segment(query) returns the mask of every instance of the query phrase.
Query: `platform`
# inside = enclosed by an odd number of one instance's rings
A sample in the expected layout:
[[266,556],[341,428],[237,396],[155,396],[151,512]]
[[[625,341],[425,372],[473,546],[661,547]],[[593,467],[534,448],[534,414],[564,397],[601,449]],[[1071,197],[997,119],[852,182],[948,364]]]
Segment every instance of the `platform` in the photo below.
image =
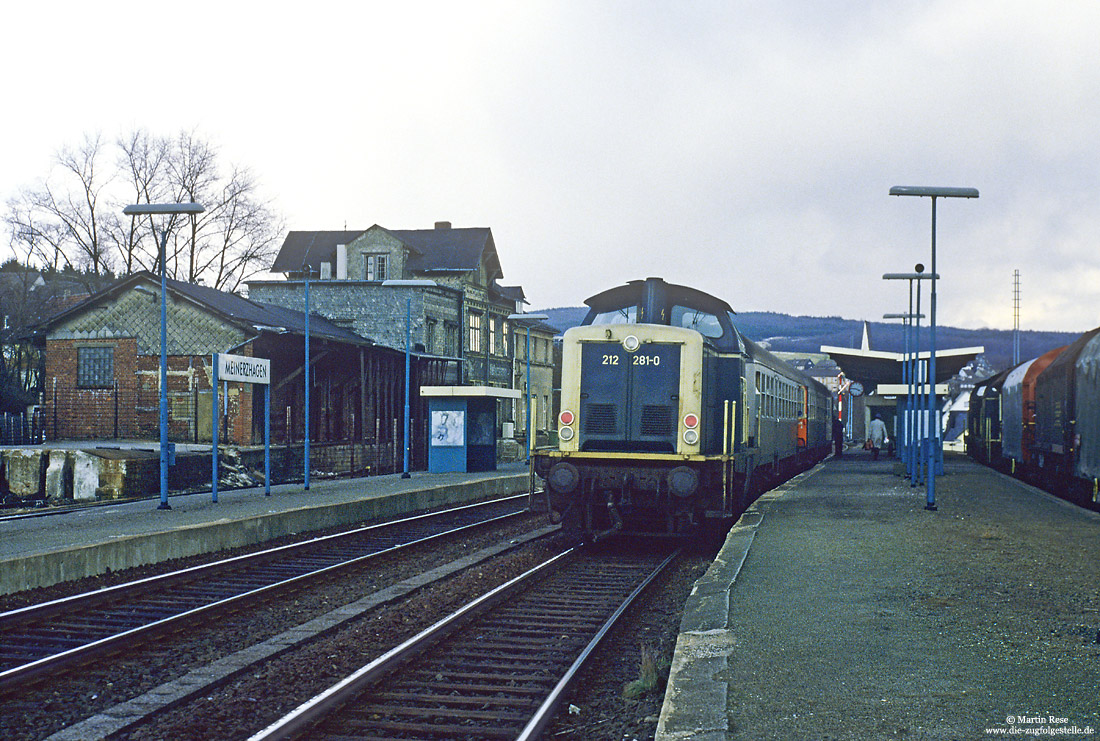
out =
[[896,476],[892,460],[873,462],[862,451],[831,459],[758,500],[736,524],[713,566],[698,583],[686,607],[657,733],[657,741],[749,739],[976,739],[1003,736],[1052,735],[1100,739],[1100,517],[956,455],[947,455],[945,476],[937,480],[938,512],[924,510],[925,491]]
[[0,521],[0,595],[137,566],[258,543],[289,535],[529,491],[527,467],[522,463],[506,464],[494,472],[432,474],[415,472],[406,480],[398,474],[364,478],[313,481],[307,492],[300,483],[273,486],[271,496],[265,496],[263,487],[218,492],[219,501],[213,504],[210,492],[170,496],[170,510],[158,510],[159,499],[100,505],[54,515]]

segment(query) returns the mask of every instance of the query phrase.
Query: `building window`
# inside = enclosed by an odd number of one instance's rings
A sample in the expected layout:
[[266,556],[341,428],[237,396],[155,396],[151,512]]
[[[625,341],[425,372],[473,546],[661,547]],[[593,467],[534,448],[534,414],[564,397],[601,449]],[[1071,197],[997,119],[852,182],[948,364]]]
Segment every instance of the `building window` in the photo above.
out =
[[489,316],[489,333],[488,338],[489,348],[489,353],[494,355],[498,353],[500,346],[500,339],[498,336],[499,328],[498,319],[494,316]]
[[469,326],[469,336],[467,348],[471,352],[482,352],[482,314],[474,311],[470,311],[468,316]]
[[368,255],[366,258],[366,272],[365,279],[373,281],[383,281],[387,279],[387,267],[388,257],[385,255]]
[[458,333],[458,328],[454,323],[444,322],[444,338],[445,346],[443,349],[443,354],[453,357],[458,357],[461,353],[457,345]]
[[432,319],[426,319],[425,336],[426,352],[434,354],[436,351],[436,321]]
[[109,346],[78,348],[77,386],[81,388],[109,388],[114,386],[114,370],[113,355],[114,347]]

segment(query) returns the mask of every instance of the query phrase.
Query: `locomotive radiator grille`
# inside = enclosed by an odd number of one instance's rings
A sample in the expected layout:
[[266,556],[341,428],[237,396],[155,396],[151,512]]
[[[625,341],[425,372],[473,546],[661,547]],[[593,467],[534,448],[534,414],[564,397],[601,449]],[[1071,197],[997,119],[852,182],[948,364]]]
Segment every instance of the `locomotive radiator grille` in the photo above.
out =
[[640,431],[643,436],[667,436],[673,433],[671,408],[663,405],[646,405],[641,408]]
[[617,408],[615,404],[605,403],[591,403],[586,406],[585,415],[585,425],[584,429],[586,434],[605,435],[615,434],[618,432],[617,425]]

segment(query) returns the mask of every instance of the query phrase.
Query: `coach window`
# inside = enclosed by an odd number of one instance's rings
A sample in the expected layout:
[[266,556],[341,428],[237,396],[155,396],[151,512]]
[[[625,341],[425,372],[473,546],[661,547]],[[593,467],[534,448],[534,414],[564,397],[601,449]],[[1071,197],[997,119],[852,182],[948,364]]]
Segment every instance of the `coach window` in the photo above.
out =
[[77,380],[77,386],[81,388],[111,388],[114,384],[114,370],[113,355],[114,347],[110,346],[78,347]]

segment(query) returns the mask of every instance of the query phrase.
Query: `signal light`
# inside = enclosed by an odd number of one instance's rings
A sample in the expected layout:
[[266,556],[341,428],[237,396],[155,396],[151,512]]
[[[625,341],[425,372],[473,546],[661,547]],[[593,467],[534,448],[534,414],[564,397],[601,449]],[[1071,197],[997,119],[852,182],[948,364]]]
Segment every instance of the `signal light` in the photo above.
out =
[[699,418],[695,413],[690,413],[685,416],[683,422],[684,422],[684,426],[690,429],[695,429],[699,424]]
[[574,414],[570,411],[566,410],[560,413],[559,419],[561,426],[568,426],[572,425],[575,420]]

